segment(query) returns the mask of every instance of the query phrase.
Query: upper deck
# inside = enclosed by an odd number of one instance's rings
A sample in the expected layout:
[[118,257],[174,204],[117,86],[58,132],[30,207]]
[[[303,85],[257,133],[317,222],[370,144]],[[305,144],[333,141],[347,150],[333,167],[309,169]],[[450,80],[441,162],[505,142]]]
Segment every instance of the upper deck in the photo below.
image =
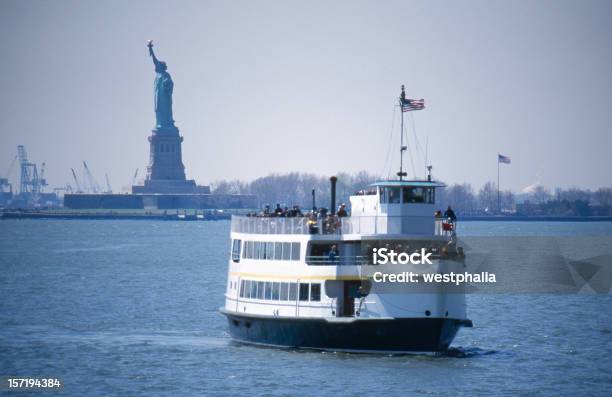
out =
[[[350,197],[351,209],[351,216],[341,217],[334,214],[323,215],[312,212],[300,217],[278,216],[233,216],[231,231],[236,233],[285,235],[289,234],[312,235],[394,235],[429,236],[444,235],[442,219],[434,217],[435,207],[435,190],[445,185],[432,181],[412,180],[414,181],[386,181],[373,183],[366,189]],[[335,204],[332,198],[332,209]]]

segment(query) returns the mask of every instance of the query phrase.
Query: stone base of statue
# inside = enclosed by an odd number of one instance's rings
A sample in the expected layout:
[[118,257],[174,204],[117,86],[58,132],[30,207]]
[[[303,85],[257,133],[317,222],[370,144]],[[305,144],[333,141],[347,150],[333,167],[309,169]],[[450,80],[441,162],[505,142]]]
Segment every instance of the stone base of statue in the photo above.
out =
[[182,162],[182,147],[183,137],[180,136],[178,128],[174,127],[174,129],[154,129],[148,140],[150,144],[150,157],[149,164],[147,168],[146,180],[179,180],[186,181],[185,168]]
[[150,193],[156,194],[169,193],[194,194],[209,194],[210,190],[208,186],[197,186],[194,180],[186,180],[185,172],[185,168],[182,162],[182,147],[183,137],[179,136],[179,129],[173,126],[172,127],[158,128],[152,130],[152,135],[148,138],[150,149],[150,158],[146,178],[144,185],[132,186],[132,192],[137,194]]

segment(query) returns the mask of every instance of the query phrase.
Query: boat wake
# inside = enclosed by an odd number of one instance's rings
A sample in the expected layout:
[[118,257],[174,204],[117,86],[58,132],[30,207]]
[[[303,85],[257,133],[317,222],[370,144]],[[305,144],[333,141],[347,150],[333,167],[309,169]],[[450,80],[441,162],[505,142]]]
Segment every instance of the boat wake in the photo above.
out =
[[438,354],[442,357],[461,358],[468,358],[484,356],[493,355],[501,352],[497,350],[491,350],[483,349],[475,347],[460,347],[452,347],[445,352]]

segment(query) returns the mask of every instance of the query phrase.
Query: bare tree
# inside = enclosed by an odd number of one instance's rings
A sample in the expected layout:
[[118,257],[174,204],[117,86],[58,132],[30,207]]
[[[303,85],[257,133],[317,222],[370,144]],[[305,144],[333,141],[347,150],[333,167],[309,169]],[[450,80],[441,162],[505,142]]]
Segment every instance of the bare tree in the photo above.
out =
[[483,211],[488,213],[496,211],[497,207],[497,186],[495,182],[490,181],[485,183],[479,191],[478,196],[478,203],[480,207]]

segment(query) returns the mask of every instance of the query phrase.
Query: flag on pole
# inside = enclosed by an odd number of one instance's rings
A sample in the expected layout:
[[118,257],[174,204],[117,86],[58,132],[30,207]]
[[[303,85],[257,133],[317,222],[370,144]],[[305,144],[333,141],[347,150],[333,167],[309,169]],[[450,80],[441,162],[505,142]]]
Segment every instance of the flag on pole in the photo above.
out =
[[510,164],[511,163],[511,159],[510,157],[499,154],[498,155],[498,163]]
[[405,112],[417,110],[421,110],[425,108],[424,99],[408,99],[402,98],[401,101],[401,107],[403,112]]

